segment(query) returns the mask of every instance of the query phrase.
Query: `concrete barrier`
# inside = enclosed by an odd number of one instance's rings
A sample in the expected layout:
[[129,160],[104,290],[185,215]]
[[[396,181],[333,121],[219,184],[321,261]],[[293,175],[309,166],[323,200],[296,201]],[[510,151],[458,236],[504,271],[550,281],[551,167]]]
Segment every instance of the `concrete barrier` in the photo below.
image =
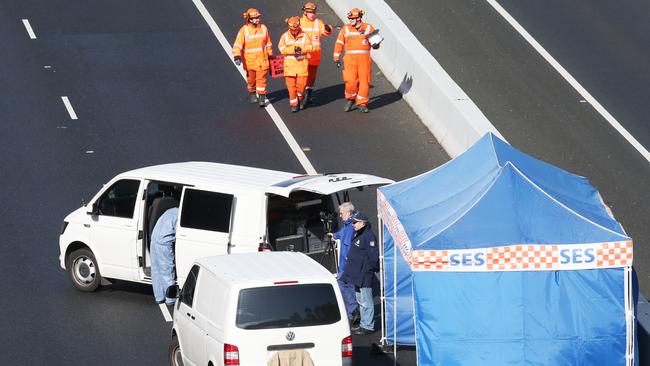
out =
[[328,4],[343,21],[347,23],[347,12],[355,6],[365,11],[364,20],[372,24],[385,39],[380,49],[372,52],[372,58],[390,82],[399,90],[403,97],[433,134],[442,146],[452,158],[458,156],[487,132],[492,132],[499,137],[503,138],[473,102],[451,78],[435,59],[417,39],[403,22],[383,0],[327,0]]

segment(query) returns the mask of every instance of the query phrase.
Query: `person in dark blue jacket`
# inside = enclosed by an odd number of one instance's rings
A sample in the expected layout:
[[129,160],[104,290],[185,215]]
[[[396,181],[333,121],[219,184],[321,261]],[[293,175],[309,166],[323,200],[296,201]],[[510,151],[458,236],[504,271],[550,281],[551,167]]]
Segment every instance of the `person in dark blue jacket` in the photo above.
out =
[[374,332],[374,306],[372,288],[375,272],[379,270],[379,252],[377,240],[371,229],[367,216],[359,212],[353,219],[354,221],[353,226],[355,231],[342,278],[343,281],[354,284],[355,288],[357,301],[359,305],[361,318],[359,327],[351,329],[354,335],[366,335]]
[[344,202],[339,207],[339,214],[343,224],[341,229],[332,235],[334,240],[340,240],[340,244],[339,265],[337,277],[338,283],[346,308],[348,318],[353,322],[355,312],[358,308],[358,304],[355,293],[355,286],[342,280],[347,261],[347,257],[350,249],[352,238],[355,232],[353,226],[353,217],[356,213],[353,204],[349,202]]

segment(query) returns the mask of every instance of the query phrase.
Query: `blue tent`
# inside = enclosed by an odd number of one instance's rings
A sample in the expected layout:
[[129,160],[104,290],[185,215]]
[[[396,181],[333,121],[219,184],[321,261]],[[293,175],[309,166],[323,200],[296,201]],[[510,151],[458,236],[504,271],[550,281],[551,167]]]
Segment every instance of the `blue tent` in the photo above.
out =
[[522,153],[492,134],[487,134],[463,154],[434,170],[404,181],[378,188],[378,201],[384,258],[382,265],[385,321],[382,331],[385,343],[416,345],[419,365],[632,365],[634,361],[634,322],[632,292],[632,241],[603,202],[597,190],[583,177],[572,174]]

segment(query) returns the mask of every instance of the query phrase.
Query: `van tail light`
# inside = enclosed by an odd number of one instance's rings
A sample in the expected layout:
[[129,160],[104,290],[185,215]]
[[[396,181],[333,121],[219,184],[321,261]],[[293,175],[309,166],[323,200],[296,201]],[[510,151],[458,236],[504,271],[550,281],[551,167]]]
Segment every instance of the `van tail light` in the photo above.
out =
[[276,285],[280,285],[295,284],[299,282],[294,280],[289,280],[287,281],[277,281],[272,284]]
[[270,244],[266,243],[260,243],[258,247],[258,252],[270,252],[271,250]]
[[224,344],[224,365],[240,365],[239,358],[239,354],[238,347],[234,345],[228,344]]
[[353,350],[352,341],[352,336],[348,336],[344,338],[343,339],[341,343],[341,350],[342,354],[341,354],[343,358],[352,357]]

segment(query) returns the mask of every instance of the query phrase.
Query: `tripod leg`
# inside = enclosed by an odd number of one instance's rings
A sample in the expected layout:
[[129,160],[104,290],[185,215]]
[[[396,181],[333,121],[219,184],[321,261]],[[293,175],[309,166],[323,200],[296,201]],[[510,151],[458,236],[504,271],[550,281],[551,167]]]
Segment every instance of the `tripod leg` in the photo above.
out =
[[331,241],[328,241],[326,247],[321,256],[321,258],[319,262],[320,264],[325,266],[324,264],[324,260],[326,256],[331,254],[333,256],[333,260],[332,262],[334,263],[336,272],[338,272],[338,259],[336,255],[336,253],[334,241],[329,240]]

